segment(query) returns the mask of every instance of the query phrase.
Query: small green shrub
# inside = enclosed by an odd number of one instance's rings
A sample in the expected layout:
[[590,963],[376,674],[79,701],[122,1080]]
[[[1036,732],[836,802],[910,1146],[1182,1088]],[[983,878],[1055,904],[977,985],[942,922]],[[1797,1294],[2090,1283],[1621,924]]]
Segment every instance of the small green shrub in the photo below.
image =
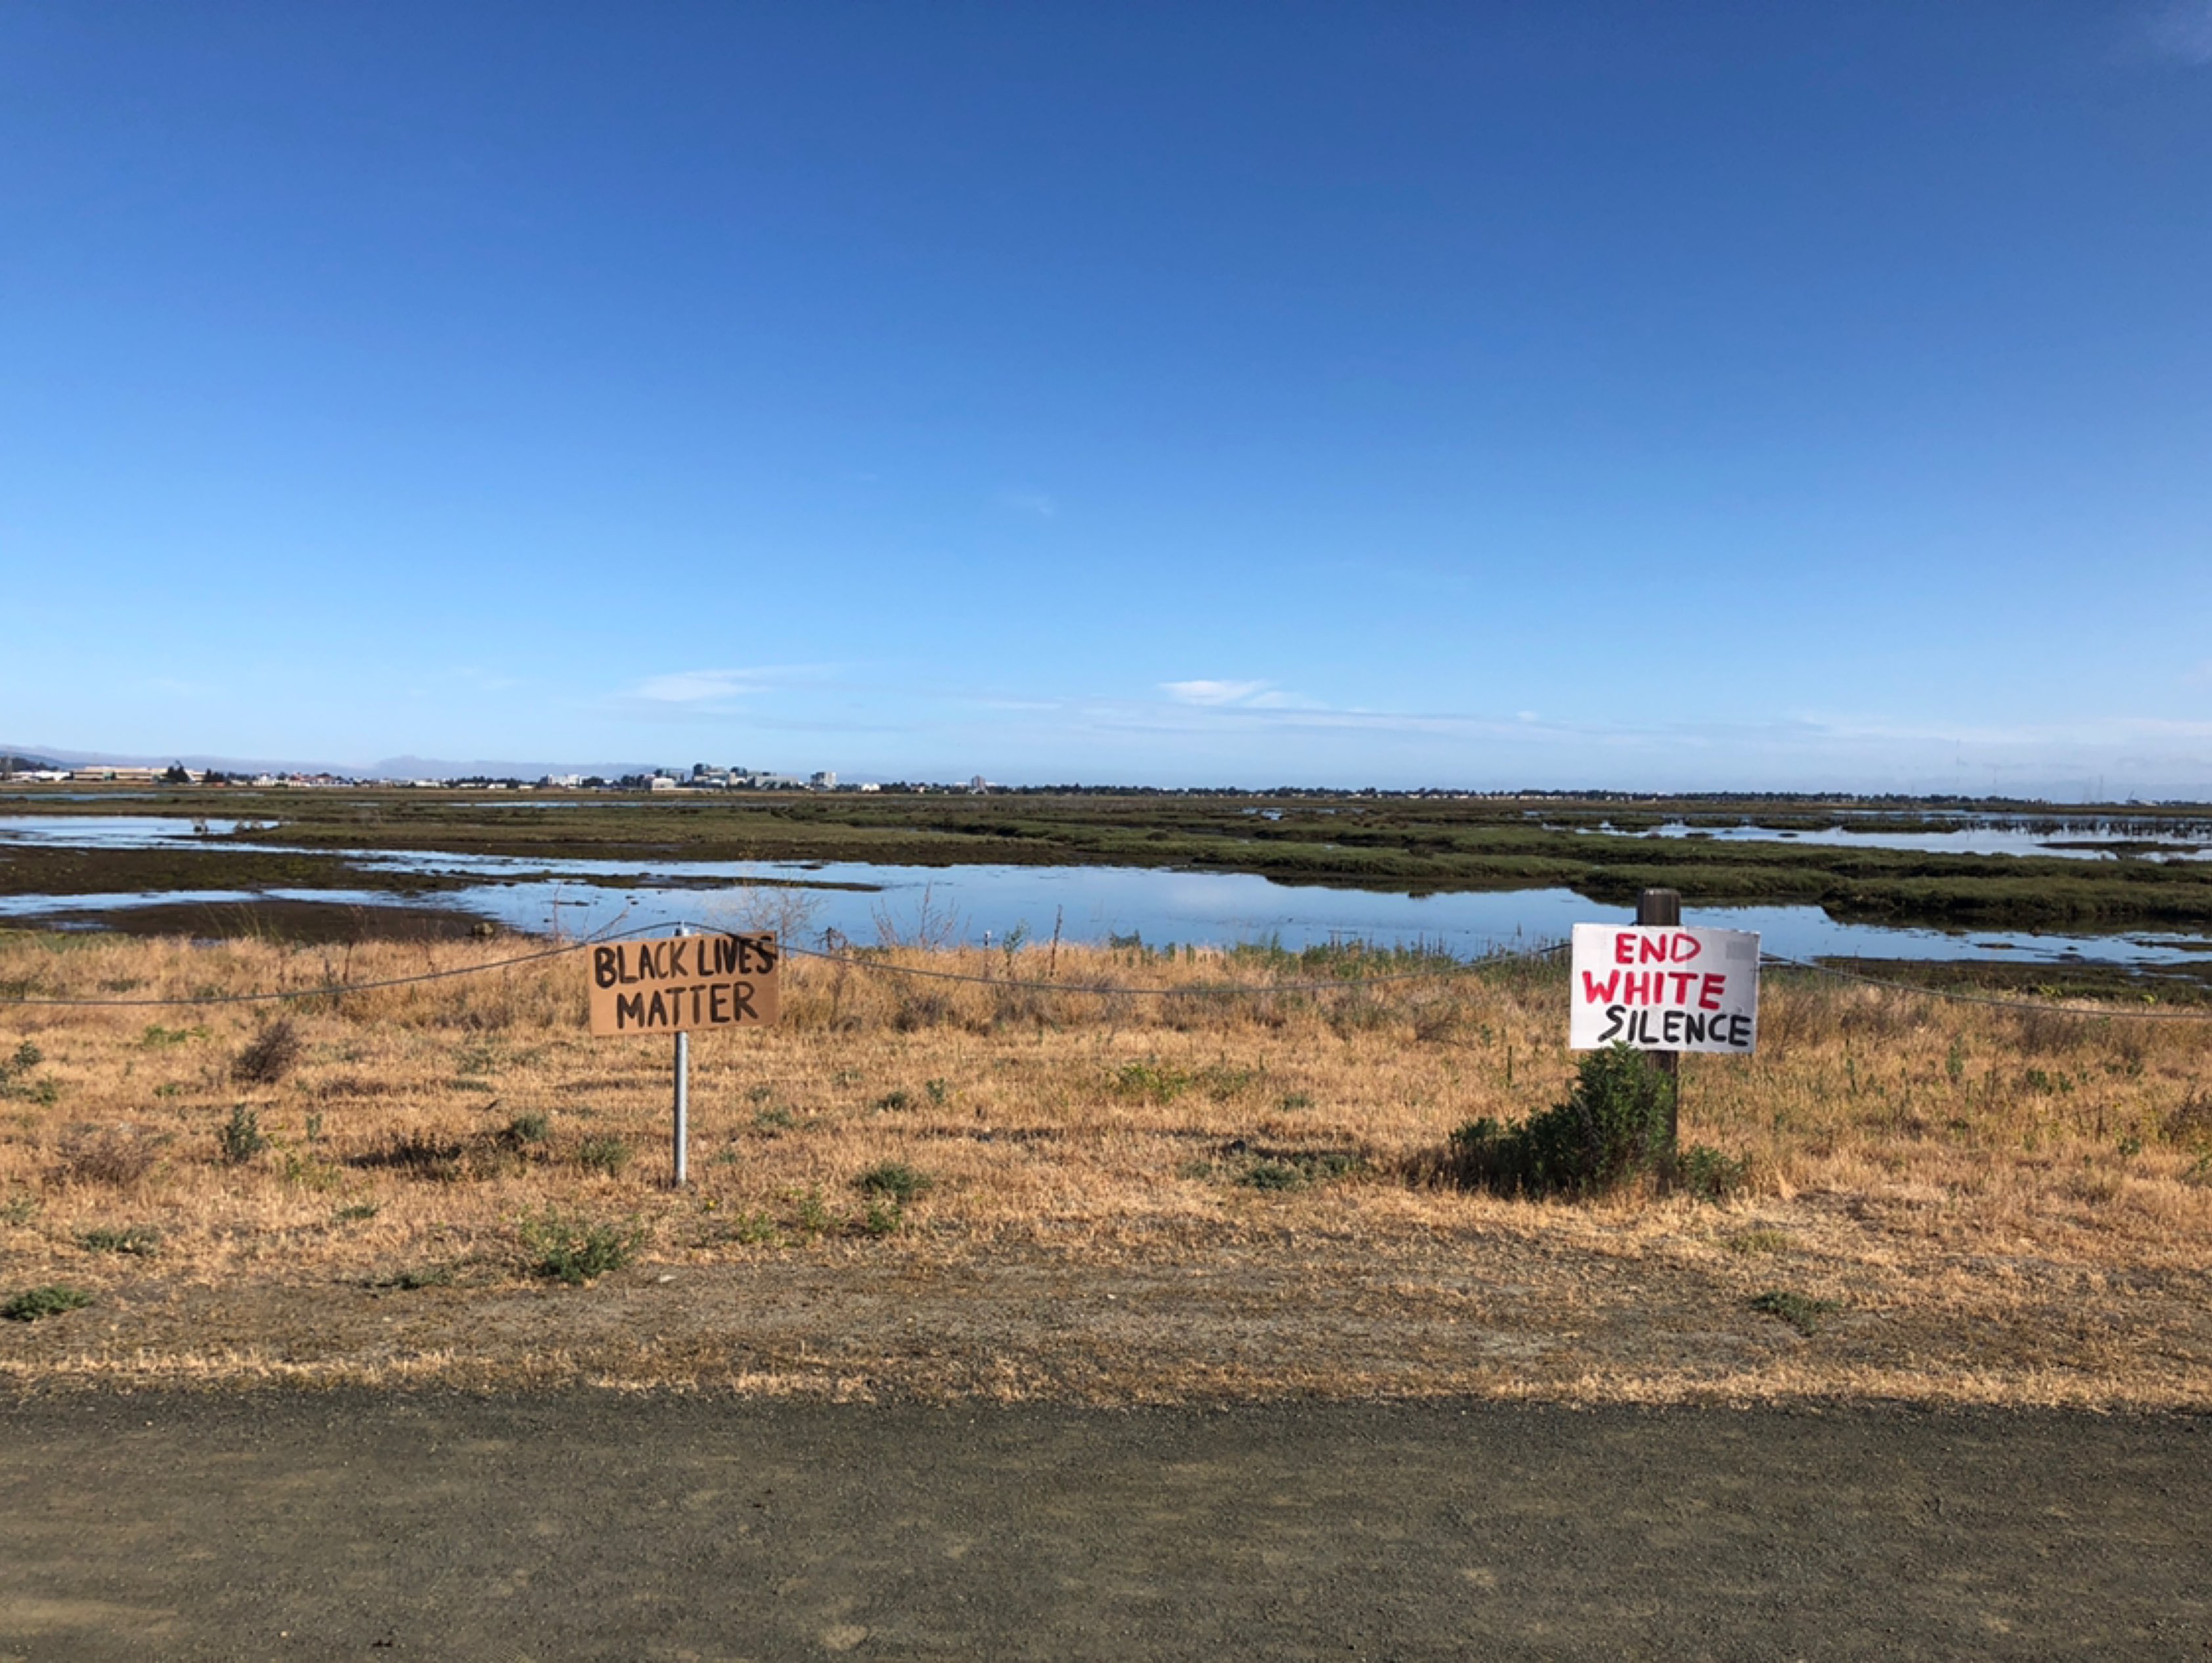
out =
[[455,1278],[455,1269],[452,1265],[432,1264],[406,1267],[368,1279],[363,1285],[373,1290],[392,1290],[412,1291],[430,1288],[451,1285]]
[[896,1233],[904,1222],[902,1211],[897,1201],[880,1199],[869,1201],[860,1227],[870,1236],[882,1237]]
[[1366,1163],[1357,1153],[1343,1150],[1279,1150],[1255,1154],[1237,1174],[1235,1181],[1242,1186],[1265,1191],[1289,1191],[1338,1180],[1365,1170]]
[[889,1092],[878,1098],[873,1106],[878,1112],[902,1112],[912,1107],[912,1101],[908,1094],[902,1088]]
[[150,1257],[158,1253],[161,1235],[158,1229],[145,1225],[118,1228],[95,1228],[85,1229],[77,1238],[78,1245],[86,1251],[118,1253],[141,1257]]
[[334,1215],[334,1221],[339,1223],[365,1222],[376,1217],[381,1210],[379,1203],[368,1202],[352,1205],[339,1209]]
[[1194,1082],[1190,1074],[1152,1060],[1127,1063],[1115,1071],[1110,1080],[1111,1089],[1121,1096],[1167,1104],[1189,1088]]
[[1674,1187],[1705,1201],[1717,1202],[1744,1188],[1749,1178],[1749,1158],[1735,1157],[1705,1144],[1694,1144],[1677,1151],[1669,1164],[1668,1175]]
[[543,1112],[530,1112],[514,1117],[500,1134],[500,1141],[507,1146],[514,1149],[544,1144],[550,1135],[550,1117]]
[[139,1043],[146,1049],[158,1049],[210,1038],[210,1029],[204,1026],[173,1029],[152,1023],[145,1029]]
[[1281,1110],[1290,1112],[1306,1110],[1313,1108],[1315,1100],[1310,1094],[1304,1092],[1294,1092],[1285,1095],[1280,1100],[1279,1106]]
[[1217,1102],[1224,1102],[1242,1093],[1257,1083],[1262,1076],[1259,1069],[1233,1065],[1224,1062],[1211,1065],[1202,1069],[1194,1077],[1193,1083],[1200,1086]]
[[775,1245],[781,1240],[781,1234],[773,1219],[765,1211],[753,1210],[733,1213],[725,1223],[724,1230],[728,1238],[745,1245]]
[[230,1165],[244,1165],[270,1148],[270,1140],[258,1128],[258,1112],[244,1104],[234,1105],[228,1122],[216,1132],[222,1159]]
[[817,1189],[811,1188],[791,1197],[794,1204],[794,1229],[802,1237],[810,1239],[825,1233],[833,1222],[824,1200]]
[[17,1193],[0,1202],[0,1225],[20,1227],[28,1224],[38,1211],[40,1204],[37,1198],[28,1193]]
[[578,1164],[588,1171],[597,1172],[611,1177],[618,1175],[629,1162],[634,1152],[629,1144],[620,1137],[609,1134],[588,1138],[579,1148],[575,1157]]
[[58,1083],[51,1078],[42,1079],[27,1086],[21,1082],[45,1059],[41,1048],[34,1042],[27,1039],[19,1044],[10,1057],[0,1060],[0,1099],[29,1097],[41,1106],[51,1106],[58,1097]]
[[1655,1168],[1667,1153],[1669,1114],[1674,1102],[1674,1081],[1638,1052],[1622,1045],[1586,1054],[1570,1097],[1510,1129],[1487,1117],[1460,1128],[1451,1136],[1449,1163],[1460,1183],[1508,1196],[1588,1198],[1607,1193]]
[[525,1217],[519,1225],[519,1235],[538,1272],[571,1285],[582,1285],[629,1263],[646,1237],[646,1230],[635,1218],[622,1225],[548,1211],[542,1214]]
[[856,1185],[865,1194],[886,1198],[902,1207],[934,1187],[934,1180],[927,1174],[903,1162],[886,1162],[867,1170],[856,1180]]
[[0,1319],[30,1322],[91,1305],[94,1297],[87,1291],[64,1284],[52,1284],[27,1290],[0,1305]]
[[287,1149],[283,1155],[283,1180],[289,1185],[317,1192],[325,1192],[336,1187],[341,1180],[343,1174],[337,1165],[313,1154]]
[[1749,1301],[1752,1310],[1776,1317],[1808,1338],[1816,1332],[1825,1318],[1841,1308],[1838,1301],[1811,1297],[1789,1290],[1766,1290]]
[[1790,1250],[1793,1244],[1790,1236],[1785,1231],[1771,1229],[1753,1229],[1723,1238],[1723,1245],[1730,1252],[1745,1256],[1766,1253],[1778,1253]]

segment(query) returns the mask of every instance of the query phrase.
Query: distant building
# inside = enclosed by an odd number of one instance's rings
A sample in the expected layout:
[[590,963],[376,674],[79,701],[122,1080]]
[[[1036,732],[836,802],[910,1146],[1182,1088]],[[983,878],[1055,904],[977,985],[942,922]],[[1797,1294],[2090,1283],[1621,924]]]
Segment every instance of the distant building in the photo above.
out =
[[817,790],[836,790],[837,783],[837,774],[833,771],[823,770],[814,773],[810,779],[810,787]]
[[656,774],[649,781],[648,789],[653,792],[675,791],[678,787],[678,780],[666,775]]
[[989,783],[984,776],[978,774],[971,779],[969,786],[969,792],[979,794],[987,792],[989,788]]

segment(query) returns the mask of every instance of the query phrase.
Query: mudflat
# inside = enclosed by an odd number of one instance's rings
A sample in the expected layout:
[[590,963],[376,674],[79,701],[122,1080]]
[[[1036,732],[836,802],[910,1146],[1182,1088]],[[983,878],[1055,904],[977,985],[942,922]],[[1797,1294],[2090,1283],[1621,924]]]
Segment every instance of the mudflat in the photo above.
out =
[[2201,1417],[1818,1405],[1739,1411],[1345,1402],[1109,1411],[1048,1405],[860,1405],[668,1393],[414,1393],[329,1392],[76,1393],[11,1399],[0,1414],[0,1656],[28,1659],[340,1657],[761,1659],[826,1656],[1052,1658],[2068,1657],[2203,1659],[2212,1642],[2212,1423]]

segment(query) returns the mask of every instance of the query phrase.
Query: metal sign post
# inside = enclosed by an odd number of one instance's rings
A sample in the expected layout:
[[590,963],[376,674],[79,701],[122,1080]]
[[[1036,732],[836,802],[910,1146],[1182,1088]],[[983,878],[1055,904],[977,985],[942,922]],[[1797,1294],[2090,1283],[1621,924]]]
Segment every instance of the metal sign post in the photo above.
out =
[[[689,1029],[678,1029],[674,1037],[674,1064],[672,1145],[672,1187],[681,1190],[688,1182],[688,1119]],[[676,936],[687,938],[691,933],[689,926],[678,925]]]
[[674,1037],[673,1152],[672,1156],[673,1187],[682,1188],[687,1182],[689,1034],[680,1030]]

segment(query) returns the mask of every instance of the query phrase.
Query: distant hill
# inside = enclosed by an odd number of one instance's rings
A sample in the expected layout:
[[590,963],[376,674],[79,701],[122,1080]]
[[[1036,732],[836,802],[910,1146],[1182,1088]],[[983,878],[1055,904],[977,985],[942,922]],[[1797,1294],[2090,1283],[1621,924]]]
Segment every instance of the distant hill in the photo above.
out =
[[56,760],[0,750],[0,774],[19,772],[53,770],[64,766]]

